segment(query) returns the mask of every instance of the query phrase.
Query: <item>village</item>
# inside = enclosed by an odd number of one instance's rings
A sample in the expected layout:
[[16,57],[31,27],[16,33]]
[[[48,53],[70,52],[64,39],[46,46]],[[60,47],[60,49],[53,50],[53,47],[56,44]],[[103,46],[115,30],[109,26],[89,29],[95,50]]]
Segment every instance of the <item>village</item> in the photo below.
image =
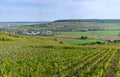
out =
[[36,35],[49,36],[55,34],[51,31],[47,30],[42,30],[38,31],[34,30],[28,30],[24,29],[26,30],[14,30],[4,31],[0,31],[3,32],[13,34],[26,35],[31,35],[35,36]]
[[[101,27],[90,27],[86,28],[82,27],[78,28],[80,27],[68,26],[54,27],[51,26],[51,27],[45,29],[37,30],[31,29],[33,28],[29,29],[25,28],[27,26],[23,26],[22,25],[23,29],[17,29],[16,27],[12,28],[14,27],[10,27],[6,26],[8,27],[0,28],[0,32],[3,32],[13,34],[26,35],[30,35],[37,36],[35,35],[47,36],[51,36],[56,34],[62,31],[77,31],[75,32],[79,31],[82,32],[93,31],[97,31],[100,30],[98,31],[103,30],[105,29]],[[42,28],[40,27],[42,26],[38,27],[38,28]],[[28,24],[27,27],[29,26]]]

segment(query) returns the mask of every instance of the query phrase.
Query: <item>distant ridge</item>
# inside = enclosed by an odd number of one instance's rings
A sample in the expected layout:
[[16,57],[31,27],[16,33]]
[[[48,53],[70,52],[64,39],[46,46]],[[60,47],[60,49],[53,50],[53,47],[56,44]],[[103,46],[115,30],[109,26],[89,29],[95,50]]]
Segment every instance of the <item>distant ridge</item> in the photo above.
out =
[[120,23],[120,19],[67,19],[63,20],[57,20],[53,22],[92,22],[105,23]]
[[1,23],[47,23],[51,21],[3,21],[5,22],[0,22]]
[[48,21],[15,21],[11,22],[0,22],[0,26],[9,26],[7,25],[12,26],[16,26],[27,25],[40,24],[45,24],[50,22]]

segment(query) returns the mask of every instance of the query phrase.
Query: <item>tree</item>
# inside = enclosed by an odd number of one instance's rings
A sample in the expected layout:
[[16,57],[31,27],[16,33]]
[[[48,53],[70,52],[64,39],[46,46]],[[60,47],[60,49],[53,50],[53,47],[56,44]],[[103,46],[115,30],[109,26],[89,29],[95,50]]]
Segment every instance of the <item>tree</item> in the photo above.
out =
[[88,37],[86,36],[81,36],[80,40],[81,39],[88,39]]

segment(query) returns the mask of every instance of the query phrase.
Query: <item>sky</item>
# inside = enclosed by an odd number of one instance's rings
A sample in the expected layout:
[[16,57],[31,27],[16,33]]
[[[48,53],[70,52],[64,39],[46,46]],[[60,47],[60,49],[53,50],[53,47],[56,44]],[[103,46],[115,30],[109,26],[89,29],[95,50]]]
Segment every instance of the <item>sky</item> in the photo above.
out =
[[120,19],[120,0],[1,0],[0,3],[0,19],[1,23],[3,21],[52,21],[62,19]]

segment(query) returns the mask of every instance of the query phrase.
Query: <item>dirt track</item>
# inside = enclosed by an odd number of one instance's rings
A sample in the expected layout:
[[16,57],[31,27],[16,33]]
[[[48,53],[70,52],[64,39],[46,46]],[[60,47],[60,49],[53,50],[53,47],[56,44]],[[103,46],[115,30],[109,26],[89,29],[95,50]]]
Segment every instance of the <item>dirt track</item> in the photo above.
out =
[[[82,37],[80,36],[55,36],[51,38],[56,38],[62,40],[74,39],[78,39]],[[120,36],[100,36],[99,38],[103,39],[104,40],[120,40]],[[87,36],[90,38],[94,38],[94,36]]]
[[53,38],[61,39],[61,40],[74,39],[78,39],[82,37],[80,36],[56,36]]

